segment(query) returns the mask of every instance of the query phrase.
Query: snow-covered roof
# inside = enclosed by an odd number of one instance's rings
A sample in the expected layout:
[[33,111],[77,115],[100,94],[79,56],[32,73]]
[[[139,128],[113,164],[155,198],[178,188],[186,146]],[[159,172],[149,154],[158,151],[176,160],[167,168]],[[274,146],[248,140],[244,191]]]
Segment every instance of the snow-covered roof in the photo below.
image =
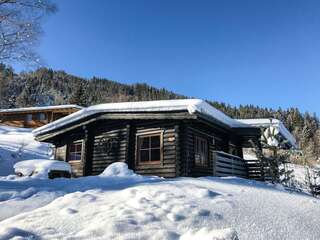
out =
[[276,119],[273,119],[268,118],[264,119],[238,119],[236,120],[242,123],[247,124],[251,126],[258,127],[264,127],[268,128],[269,127],[273,127],[277,128],[282,136],[283,137],[294,147],[297,148],[297,143],[295,138],[288,130],[280,120]]
[[149,101],[131,102],[113,103],[101,104],[88,107],[81,110],[58,120],[43,126],[34,130],[33,133],[36,135],[42,134],[76,121],[97,113],[120,113],[143,112],[159,112],[182,111],[187,111],[191,114],[200,113],[212,118],[230,127],[247,127],[249,126],[233,119],[222,112],[213,107],[205,101],[200,99],[180,99],[178,100],[169,100]]
[[33,111],[49,110],[62,109],[68,109],[73,108],[80,109],[84,108],[78,105],[77,105],[69,104],[71,105],[64,105],[46,106],[32,107],[18,108],[4,109],[0,109],[0,113],[7,113],[16,112]]

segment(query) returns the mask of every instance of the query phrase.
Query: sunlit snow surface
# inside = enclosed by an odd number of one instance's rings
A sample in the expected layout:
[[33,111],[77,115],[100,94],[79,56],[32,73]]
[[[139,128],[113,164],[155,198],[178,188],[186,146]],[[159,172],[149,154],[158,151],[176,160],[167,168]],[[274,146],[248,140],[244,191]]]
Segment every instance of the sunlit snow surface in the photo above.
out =
[[20,236],[24,239],[182,239],[233,239],[236,235],[241,239],[319,239],[320,233],[319,221],[320,211],[320,201],[304,194],[293,193],[272,185],[233,177],[223,178],[210,177],[204,178],[188,178],[166,179],[155,177],[147,177],[134,174],[123,164],[117,164],[105,171],[104,175],[78,178],[79,179],[60,179],[50,180],[26,178],[4,177],[0,179],[0,240]]

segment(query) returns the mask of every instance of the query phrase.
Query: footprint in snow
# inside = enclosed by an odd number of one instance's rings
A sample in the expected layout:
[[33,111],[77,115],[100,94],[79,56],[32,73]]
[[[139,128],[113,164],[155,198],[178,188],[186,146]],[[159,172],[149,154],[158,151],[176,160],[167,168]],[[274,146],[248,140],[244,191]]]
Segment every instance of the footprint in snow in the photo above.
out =
[[66,209],[62,209],[61,212],[65,214],[72,215],[78,213],[78,211],[74,209],[70,208],[64,208]]
[[96,201],[97,197],[91,194],[84,194],[82,197],[82,198],[87,200],[88,202],[92,202]]
[[205,217],[210,215],[210,211],[205,209],[201,209],[200,211],[199,209],[198,215],[201,216]]
[[223,219],[223,215],[216,213],[213,214],[213,215],[216,220],[222,220]]
[[206,189],[199,189],[197,193],[196,193],[199,197],[204,198],[213,198],[219,195],[219,194],[210,190]]
[[183,220],[184,218],[185,220],[185,216],[177,214],[172,213],[168,213],[170,214],[167,214],[167,217],[169,220],[174,222]]

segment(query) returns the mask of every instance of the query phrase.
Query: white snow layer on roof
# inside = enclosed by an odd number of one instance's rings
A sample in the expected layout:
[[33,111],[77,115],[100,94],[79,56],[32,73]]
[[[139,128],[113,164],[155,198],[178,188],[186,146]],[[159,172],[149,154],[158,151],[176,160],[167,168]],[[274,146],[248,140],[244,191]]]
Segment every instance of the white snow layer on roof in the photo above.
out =
[[271,119],[265,118],[267,119],[238,119],[236,120],[242,123],[247,124],[251,126],[258,127],[272,127],[270,126],[277,128],[282,136],[294,147],[296,148],[297,147],[297,143],[295,138],[288,130],[280,120],[276,119]]
[[0,109],[0,113],[7,112],[13,112],[30,111],[47,110],[61,109],[65,109],[72,108],[82,109],[83,107],[76,105],[56,105],[54,106],[48,106],[30,107],[20,108],[4,109]]
[[36,129],[32,132],[37,135],[50,131],[81,119],[94,114],[103,112],[118,113],[143,112],[154,112],[187,111],[191,114],[198,112],[213,118],[231,127],[247,127],[247,125],[237,121],[226,115],[209,104],[203,100],[197,99],[181,99],[177,100],[169,100],[151,101],[129,102],[113,103],[101,104],[88,107],[81,110],[58,120]]

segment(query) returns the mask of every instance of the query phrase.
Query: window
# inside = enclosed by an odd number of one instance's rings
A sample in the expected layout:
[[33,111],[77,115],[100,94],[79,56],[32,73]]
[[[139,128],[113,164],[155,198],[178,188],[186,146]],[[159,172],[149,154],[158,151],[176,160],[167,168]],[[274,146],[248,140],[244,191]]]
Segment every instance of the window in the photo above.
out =
[[137,137],[137,144],[138,150],[137,148],[138,162],[141,163],[146,164],[150,164],[159,163],[162,159],[162,133],[160,132],[158,133],[145,135],[141,135]]
[[45,121],[46,119],[46,114],[44,113],[38,113],[37,116],[37,120],[41,121]]
[[69,145],[68,156],[68,161],[81,161],[82,151],[82,142],[78,142],[80,143],[73,143]]
[[32,120],[32,114],[27,114],[25,117],[25,121],[27,122],[31,122]]
[[196,167],[204,167],[208,166],[208,143],[206,139],[201,137],[196,136],[195,139],[195,162],[194,162]]

